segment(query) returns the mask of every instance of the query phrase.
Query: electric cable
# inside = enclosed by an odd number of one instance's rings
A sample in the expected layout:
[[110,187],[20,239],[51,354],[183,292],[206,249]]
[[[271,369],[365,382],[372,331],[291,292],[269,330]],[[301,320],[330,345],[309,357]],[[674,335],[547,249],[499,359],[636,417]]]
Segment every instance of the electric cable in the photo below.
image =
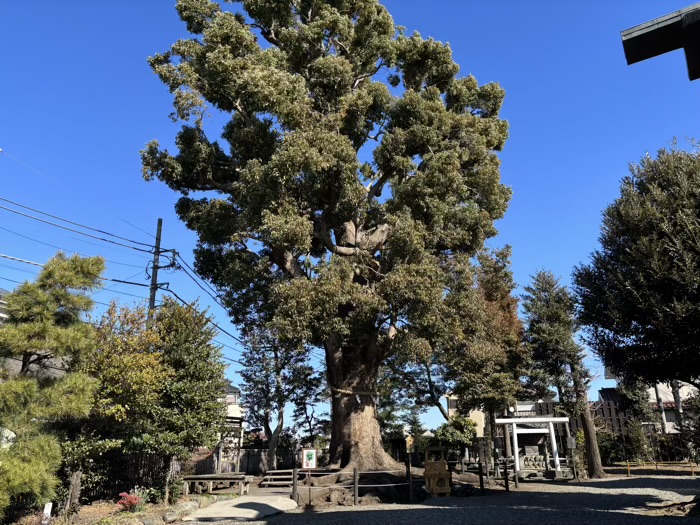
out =
[[[40,222],[85,236],[109,243],[141,252],[152,253],[152,250],[148,250],[129,245],[87,233],[71,228],[49,221],[3,206],[0,205],[0,209],[2,209]],[[0,200],[4,200],[1,197]]]
[[[17,232],[7,228],[0,226],[0,230],[1,229],[8,232],[18,236],[49,247],[69,253],[74,253],[82,257],[93,257],[73,250],[69,250],[34,238]],[[113,264],[138,268],[141,268],[142,266],[105,259],[106,262]]]
[[149,247],[150,248],[154,248],[154,246],[150,244],[137,241],[121,236],[99,229],[95,228],[50,214],[42,211],[16,202],[2,197],[0,197],[0,201],[6,202],[13,205],[29,210],[35,213],[38,213],[57,220],[92,231],[106,235],[135,244]]

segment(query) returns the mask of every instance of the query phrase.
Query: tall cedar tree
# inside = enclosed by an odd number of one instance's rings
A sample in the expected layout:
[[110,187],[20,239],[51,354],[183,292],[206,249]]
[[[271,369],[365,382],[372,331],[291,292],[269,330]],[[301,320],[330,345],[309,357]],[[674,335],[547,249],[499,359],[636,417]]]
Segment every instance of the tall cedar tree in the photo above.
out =
[[[196,270],[218,288],[234,322],[243,325],[252,317],[266,314],[283,337],[301,338],[325,352],[328,384],[332,393],[331,461],[344,467],[356,466],[366,470],[395,465],[382,450],[374,400],[380,364],[391,355],[439,345],[459,345],[470,323],[454,305],[460,302],[455,284],[486,239],[495,235],[494,221],[504,216],[511,191],[500,183],[498,151],[504,146],[509,125],[498,117],[505,92],[496,84],[479,85],[474,77],[460,78],[449,46],[417,34],[406,36],[378,0],[242,0],[237,14],[210,0],[179,0],[176,9],[192,35],[150,59],[152,68],[174,95],[174,118],[186,121],[176,139],[177,154],[171,154],[154,140],[141,152],[145,179],[158,179],[182,194],[175,208],[183,221],[200,236],[196,254]],[[202,120],[210,106],[230,118],[220,136],[225,144],[209,139]]]
[[84,317],[94,304],[87,293],[97,288],[104,265],[102,258],[67,257],[60,252],[46,264],[34,282],[26,282],[6,296],[8,318],[0,327],[0,357],[6,363],[18,363],[20,367],[7,367],[19,372],[11,378],[7,373],[0,383],[0,432],[3,438],[0,442],[0,517],[13,498],[23,497],[38,506],[52,499],[58,480],[56,474],[61,464],[62,454],[60,440],[54,429],[63,419],[87,416],[91,405],[96,382],[83,374],[73,371],[94,341],[92,326],[84,321]]
[[560,398],[572,416],[580,416],[582,420],[589,478],[605,478],[597,442],[596,431],[587,393],[590,376],[583,362],[583,350],[574,339],[577,328],[575,316],[575,303],[570,293],[551,272],[541,271],[534,276],[531,284],[525,288],[526,293],[523,298],[523,307],[526,322],[525,341],[532,353],[532,361],[541,367],[557,388]]
[[700,307],[700,152],[675,149],[661,149],[655,159],[647,155],[636,165],[631,166],[629,175],[622,180],[619,197],[604,211],[599,250],[594,251],[588,264],[577,267],[574,273],[575,291],[580,303],[580,319],[586,330],[588,344],[600,356],[607,367],[625,378],[642,380],[648,383],[684,381],[700,387]]

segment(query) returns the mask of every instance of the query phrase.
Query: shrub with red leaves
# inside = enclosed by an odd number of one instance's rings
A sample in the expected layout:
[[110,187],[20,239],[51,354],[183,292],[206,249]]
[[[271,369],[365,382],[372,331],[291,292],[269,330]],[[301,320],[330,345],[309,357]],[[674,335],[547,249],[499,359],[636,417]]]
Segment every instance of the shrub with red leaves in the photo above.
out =
[[118,495],[122,498],[116,503],[121,507],[121,511],[134,512],[136,511],[143,505],[142,498],[137,495],[123,492]]

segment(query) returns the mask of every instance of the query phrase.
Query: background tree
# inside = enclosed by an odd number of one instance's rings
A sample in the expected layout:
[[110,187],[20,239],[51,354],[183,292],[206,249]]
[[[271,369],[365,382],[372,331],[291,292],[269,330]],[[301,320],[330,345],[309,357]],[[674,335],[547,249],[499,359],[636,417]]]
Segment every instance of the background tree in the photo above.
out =
[[285,412],[291,401],[297,401],[297,406],[301,406],[305,401],[301,398],[304,392],[315,396],[314,387],[319,384],[315,378],[313,368],[307,364],[309,356],[308,350],[297,344],[280,342],[273,332],[263,329],[250,329],[246,336],[247,347],[241,358],[242,368],[239,373],[243,381],[241,385],[243,403],[246,407],[246,418],[248,425],[262,428],[267,442],[267,469],[272,470],[276,469],[276,452],[282,433],[285,428]]
[[94,344],[93,329],[84,318],[94,304],[88,294],[96,288],[105,262],[100,258],[67,257],[60,253],[46,263],[34,282],[26,282],[5,296],[8,318],[0,327],[0,357],[19,363],[16,377],[6,375],[0,383],[0,426],[11,438],[0,446],[0,515],[12,499],[20,496],[32,498],[34,505],[39,506],[52,498],[58,482],[57,474],[62,460],[60,436],[54,429],[63,420],[86,415],[91,405],[95,382],[84,374],[75,371],[85,352]]
[[515,285],[510,268],[510,247],[499,250],[481,252],[478,257],[478,264],[469,275],[459,275],[452,290],[453,308],[469,320],[462,340],[456,345],[448,346],[444,353],[446,376],[453,386],[452,391],[457,398],[457,410],[463,416],[468,415],[470,410],[479,408],[486,412],[484,457],[488,460],[493,452],[496,434],[495,417],[514,403],[522,389],[521,378],[527,355],[522,344],[522,325],[517,314],[517,299],[512,295]]
[[586,451],[588,474],[592,479],[605,477],[597,441],[596,430],[587,394],[590,377],[589,373],[583,362],[583,350],[574,339],[577,328],[575,317],[575,304],[569,292],[551,272],[541,271],[534,276],[531,284],[525,288],[526,293],[523,297],[523,305],[526,327],[524,339],[532,353],[532,360],[541,367],[554,382],[560,397],[560,401],[573,417],[580,416],[582,420]]
[[157,336],[154,351],[160,353],[163,365],[172,372],[162,393],[161,400],[156,409],[155,424],[158,432],[143,437],[143,446],[169,458],[165,481],[166,501],[172,480],[173,464],[177,459],[187,459],[196,448],[203,447],[212,447],[220,438],[225,431],[226,406],[224,400],[228,382],[225,376],[226,365],[222,361],[221,347],[214,341],[217,332],[207,312],[200,310],[197,303],[182,305],[167,296],[156,312],[153,328]]
[[292,394],[291,400],[294,407],[292,415],[294,422],[294,431],[302,445],[317,448],[326,448],[329,425],[328,413],[322,410],[328,404],[329,398],[322,372],[311,369],[303,380],[298,383],[297,388]]
[[106,463],[99,466],[107,472],[114,467],[111,461],[123,462],[130,455],[157,455],[166,458],[162,484],[167,493],[173,459],[186,459],[195,448],[214,445],[224,427],[225,413],[224,397],[226,384],[219,346],[212,341],[216,333],[207,315],[194,305],[180,305],[167,298],[149,323],[145,307],[120,307],[113,303],[97,325],[97,345],[85,358],[85,371],[100,381],[90,418],[76,422],[78,439],[92,441],[94,446],[84,448],[100,451],[106,443],[118,442],[117,454],[104,455]]
[[464,458],[467,447],[471,446],[474,438],[476,437],[476,424],[469,418],[462,416],[455,416],[448,422],[443,424],[436,429],[434,435],[434,441],[440,445],[451,450],[460,450],[460,458]]
[[[331,461],[342,466],[354,465],[366,470],[395,465],[382,449],[374,400],[380,366],[390,355],[459,342],[469,320],[450,301],[454,277],[467,271],[484,240],[496,234],[493,222],[503,216],[511,191],[500,183],[498,156],[507,136],[507,123],[497,117],[505,93],[496,83],[479,87],[474,77],[458,78],[449,46],[415,34],[405,37],[377,0],[336,0],[314,1],[242,0],[243,14],[235,14],[208,0],[179,0],[176,9],[192,35],[150,59],[151,66],[174,95],[175,118],[189,121],[177,136],[174,156],[153,141],[141,152],[145,179],[159,179],[182,195],[175,208],[184,222],[200,236],[195,255],[197,271],[220,289],[235,324],[244,325],[262,311],[271,316],[280,335],[299,337],[325,352],[328,384],[332,394]],[[210,106],[230,119],[220,135],[226,146],[206,136],[203,117]]]
[[684,151],[674,148],[670,150],[661,149],[655,159],[647,155],[630,168],[630,174],[622,180],[619,197],[604,211],[599,249],[593,252],[590,262],[577,268],[574,273],[574,289],[580,304],[580,319],[586,330],[587,342],[611,370],[621,375],[639,378],[651,383],[681,380],[700,387],[700,353],[697,348],[700,337],[700,286],[700,160],[698,150]]

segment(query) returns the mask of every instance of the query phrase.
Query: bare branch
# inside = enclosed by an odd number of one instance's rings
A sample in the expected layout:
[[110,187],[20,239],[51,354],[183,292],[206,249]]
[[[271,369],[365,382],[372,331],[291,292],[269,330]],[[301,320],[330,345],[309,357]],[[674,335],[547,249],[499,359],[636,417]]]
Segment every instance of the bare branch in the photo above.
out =
[[368,194],[368,198],[378,197],[382,194],[383,188],[388,181],[391,176],[391,173],[385,173],[379,172],[381,174],[378,180],[373,184],[369,187]]
[[322,241],[325,247],[332,253],[344,256],[357,256],[361,251],[355,247],[349,247],[337,246],[332,240],[324,219],[322,217],[317,223],[316,231],[314,231],[314,237]]
[[285,271],[293,278],[306,278],[307,276],[298,261],[289,251],[275,248],[272,248],[272,259],[279,267]]
[[391,226],[385,223],[378,226],[361,234],[359,238],[359,244],[362,249],[372,254],[386,243],[391,233]]

